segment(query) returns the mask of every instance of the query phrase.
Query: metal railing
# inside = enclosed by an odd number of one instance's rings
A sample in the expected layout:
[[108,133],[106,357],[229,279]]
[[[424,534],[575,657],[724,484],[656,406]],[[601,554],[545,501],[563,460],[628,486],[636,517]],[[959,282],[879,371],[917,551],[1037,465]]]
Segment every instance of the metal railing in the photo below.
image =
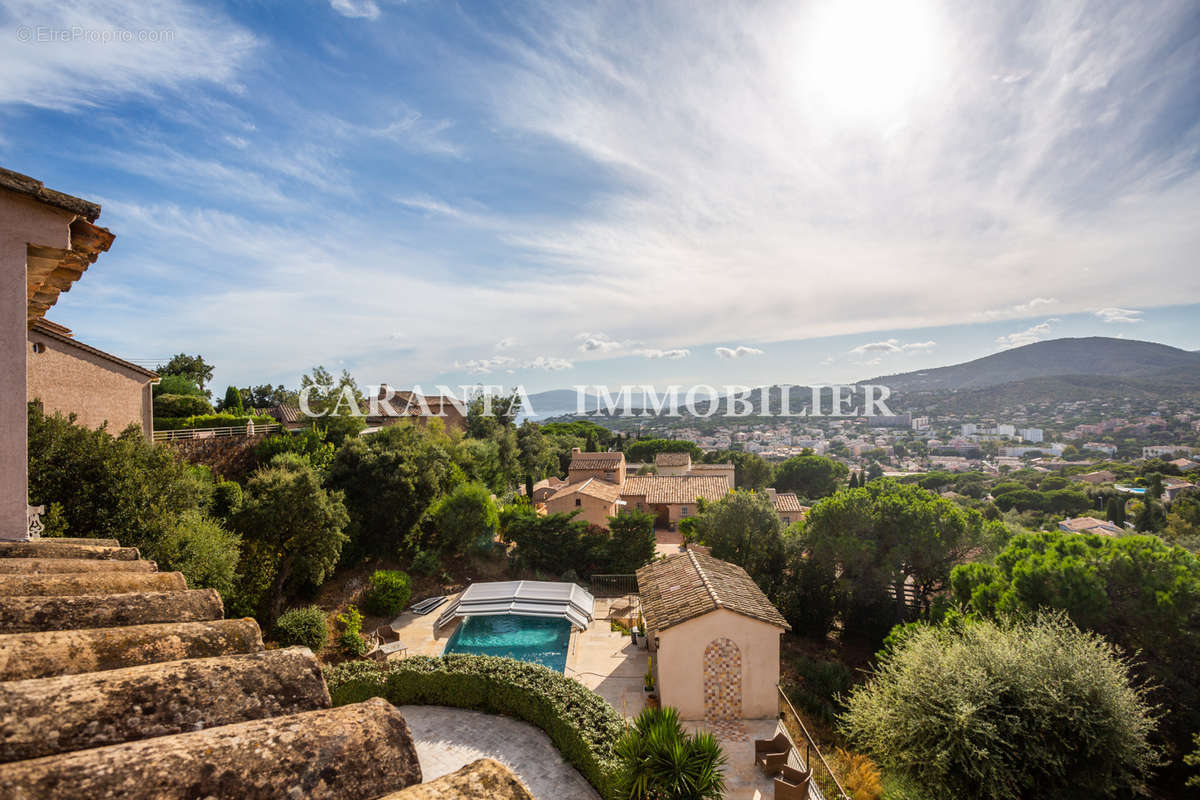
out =
[[193,439],[203,439],[237,437],[257,435],[278,431],[281,427],[279,423],[271,423],[212,428],[201,428],[162,430],[154,430],[153,435],[154,441],[167,441]]
[[589,590],[593,597],[617,597],[639,593],[636,574],[595,574],[590,577]]
[[803,758],[806,767],[812,771],[812,781],[816,783],[822,796],[829,799],[850,800],[849,796],[843,788],[821,752],[817,743],[809,733],[801,717],[792,705],[781,686],[776,685],[779,701],[780,717],[798,755]]

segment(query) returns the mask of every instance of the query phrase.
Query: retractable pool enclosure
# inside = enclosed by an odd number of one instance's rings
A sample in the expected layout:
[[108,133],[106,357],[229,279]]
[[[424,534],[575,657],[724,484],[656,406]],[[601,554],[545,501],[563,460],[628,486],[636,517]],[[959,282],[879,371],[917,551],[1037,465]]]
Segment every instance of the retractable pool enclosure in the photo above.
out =
[[594,616],[594,597],[572,582],[526,581],[485,582],[472,584],[460,596],[437,620],[436,627],[440,627],[459,617],[506,615],[519,615],[568,619],[575,628],[585,629]]

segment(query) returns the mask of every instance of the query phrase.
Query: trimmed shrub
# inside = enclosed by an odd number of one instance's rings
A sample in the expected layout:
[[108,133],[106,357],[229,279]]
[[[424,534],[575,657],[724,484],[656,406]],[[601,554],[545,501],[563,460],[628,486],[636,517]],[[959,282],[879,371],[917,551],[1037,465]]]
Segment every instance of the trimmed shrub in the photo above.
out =
[[441,569],[441,562],[436,552],[431,550],[422,550],[415,555],[412,561],[411,567],[412,571],[418,574],[427,576],[432,575]]
[[212,413],[212,407],[204,397],[195,395],[161,394],[153,398],[153,411],[155,417],[177,418]]
[[578,682],[542,665],[489,656],[454,654],[438,657],[412,656],[397,662],[380,663],[359,661],[326,668],[325,674],[335,706],[358,702],[373,697],[383,697],[395,705],[418,704],[450,706],[515,717],[541,728],[564,757],[606,798],[615,798],[614,779],[617,766],[615,746],[626,730],[623,719],[605,700]]
[[402,571],[392,570],[378,570],[370,578],[363,597],[363,605],[369,613],[379,616],[394,616],[400,613],[408,604],[411,594],[411,583],[408,575]]
[[315,652],[320,650],[326,643],[328,636],[325,612],[314,606],[289,609],[277,619],[274,630],[276,640],[281,644],[287,646],[304,646]]

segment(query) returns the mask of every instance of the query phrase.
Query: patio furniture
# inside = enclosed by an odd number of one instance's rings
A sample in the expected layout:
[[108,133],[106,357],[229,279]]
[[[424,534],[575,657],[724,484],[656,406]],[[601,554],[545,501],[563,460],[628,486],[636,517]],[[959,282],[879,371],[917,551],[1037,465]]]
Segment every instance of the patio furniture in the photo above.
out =
[[404,658],[407,654],[407,648],[401,641],[396,641],[383,644],[373,650],[369,655],[376,660],[385,661],[394,656]]
[[810,786],[812,775],[812,770],[801,770],[785,765],[774,781],[774,800],[810,800]]
[[778,773],[787,766],[787,762],[791,749],[791,742],[783,732],[778,732],[775,737],[769,740],[755,740],[754,744],[755,752],[755,763],[762,767],[768,775],[773,775]]

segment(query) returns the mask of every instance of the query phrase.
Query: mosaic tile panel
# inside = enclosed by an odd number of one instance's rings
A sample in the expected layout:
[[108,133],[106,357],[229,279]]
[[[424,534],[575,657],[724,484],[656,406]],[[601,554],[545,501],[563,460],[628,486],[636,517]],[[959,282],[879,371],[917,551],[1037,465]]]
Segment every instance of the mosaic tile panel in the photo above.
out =
[[742,714],[742,662],[740,650],[734,642],[727,638],[718,638],[709,643],[704,652],[704,703],[706,719],[712,721],[741,719]]

